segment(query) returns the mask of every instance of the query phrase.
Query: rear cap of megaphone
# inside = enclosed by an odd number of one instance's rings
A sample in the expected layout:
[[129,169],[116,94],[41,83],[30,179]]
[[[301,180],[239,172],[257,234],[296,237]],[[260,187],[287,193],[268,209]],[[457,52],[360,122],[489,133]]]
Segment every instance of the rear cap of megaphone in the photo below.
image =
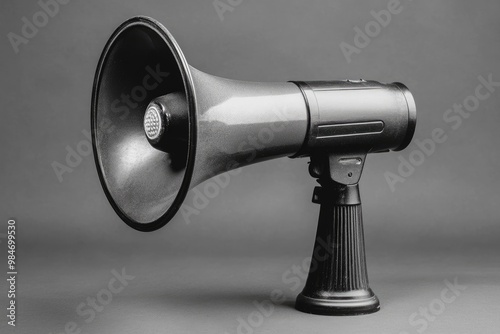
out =
[[[94,156],[101,184],[110,203],[118,215],[132,228],[142,231],[153,231],[162,227],[171,220],[180,207],[190,187],[194,165],[197,127],[194,86],[188,64],[180,48],[168,30],[157,21],[147,17],[140,16],[129,19],[117,28],[108,41],[100,58],[95,76],[92,96],[91,127]],[[144,115],[151,100],[170,93],[180,93],[185,95],[189,123],[187,141],[182,149],[186,153],[175,156],[154,148],[149,143],[144,130]]]

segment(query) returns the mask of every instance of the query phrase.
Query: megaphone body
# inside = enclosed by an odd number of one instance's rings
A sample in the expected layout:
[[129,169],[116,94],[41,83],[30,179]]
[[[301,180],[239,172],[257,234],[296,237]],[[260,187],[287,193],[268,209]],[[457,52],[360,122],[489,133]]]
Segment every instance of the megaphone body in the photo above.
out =
[[[315,192],[316,201],[321,204],[325,223],[319,225],[332,225],[333,213],[323,209],[323,200],[326,207],[341,206],[360,208],[357,186],[364,164],[366,154],[404,149],[410,142],[415,129],[416,119],[415,103],[409,90],[401,83],[385,84],[374,81],[359,80],[268,83],[236,81],[209,75],[188,65],[178,45],[168,31],[157,21],[144,17],[136,17],[127,21],[116,30],[108,42],[100,59],[95,78],[92,105],[92,133],[95,159],[100,179],[107,197],[117,214],[130,226],[140,231],[152,231],[164,226],[177,212],[189,189],[218,174],[247,165],[279,157],[311,157],[309,172],[318,179],[323,188]],[[378,309],[378,301],[369,288],[368,283],[354,286],[329,297],[320,293],[311,273],[306,288],[314,285],[313,292],[302,298],[300,310],[320,314],[355,314],[372,312]],[[366,276],[366,270],[355,273],[354,266],[361,268],[360,261],[364,263],[364,251],[358,247],[351,258],[358,258],[351,269],[352,275]],[[362,244],[362,230],[355,228],[350,238]],[[350,225],[361,225],[361,216],[351,219]]]

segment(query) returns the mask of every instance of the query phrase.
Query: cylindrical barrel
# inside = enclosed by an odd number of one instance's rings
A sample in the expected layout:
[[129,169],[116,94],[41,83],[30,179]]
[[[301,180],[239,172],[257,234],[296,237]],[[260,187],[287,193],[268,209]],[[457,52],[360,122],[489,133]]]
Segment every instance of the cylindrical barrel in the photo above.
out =
[[391,150],[395,151],[404,149],[410,142],[416,126],[416,108],[414,100],[407,87],[400,83],[383,84],[375,81],[357,80],[338,81],[295,82],[301,89],[305,99],[309,113],[309,130],[304,144],[297,156],[308,155],[317,150],[336,152],[340,151],[357,152],[375,152]]

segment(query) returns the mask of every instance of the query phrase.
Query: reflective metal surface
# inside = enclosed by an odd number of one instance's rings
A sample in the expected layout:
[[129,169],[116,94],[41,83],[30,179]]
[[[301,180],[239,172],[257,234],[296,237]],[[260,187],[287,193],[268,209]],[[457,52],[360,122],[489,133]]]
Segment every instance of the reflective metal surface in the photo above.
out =
[[274,158],[293,155],[300,149],[306,137],[308,124],[308,116],[305,102],[299,88],[292,83],[278,83],[246,82],[215,77],[192,68],[191,71],[196,88],[198,125],[198,142],[196,160],[196,165],[193,177],[193,186],[224,171]]
[[[196,131],[195,99],[192,81],[188,66],[180,49],[173,38],[163,26],[153,19],[142,17],[135,17],[122,24],[113,34],[105,47],[98,64],[94,84],[92,102],[92,135],[95,159],[100,180],[109,201],[116,212],[126,223],[137,230],[148,231],[158,229],[171,219],[180,206],[189,188],[194,162]],[[144,132],[144,114],[151,99],[173,92],[181,92],[186,98],[189,125],[186,131],[185,155],[173,158],[170,154],[156,149],[150,145]]]

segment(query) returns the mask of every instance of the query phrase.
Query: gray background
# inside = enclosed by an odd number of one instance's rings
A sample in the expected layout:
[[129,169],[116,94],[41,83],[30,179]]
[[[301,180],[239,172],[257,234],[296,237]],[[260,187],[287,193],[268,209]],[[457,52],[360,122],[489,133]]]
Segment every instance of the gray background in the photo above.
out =
[[[19,280],[18,285],[18,325],[15,331],[1,319],[1,333],[60,333],[68,321],[76,321],[85,333],[237,333],[239,316],[246,319],[256,309],[252,302],[266,300],[274,288],[283,290],[288,301],[275,307],[273,314],[251,331],[255,333],[302,332],[416,333],[422,327],[409,324],[411,314],[439,299],[446,280],[457,280],[468,288],[424,329],[424,333],[492,333],[497,332],[500,291],[499,249],[500,227],[500,183],[499,126],[500,88],[454,131],[442,120],[445,111],[474,93],[480,75],[500,81],[500,3],[496,1],[401,1],[403,10],[348,64],[339,46],[341,42],[353,43],[355,26],[362,27],[373,19],[369,11],[387,9],[387,1],[366,1],[244,0],[220,20],[211,1],[73,1],[60,7],[60,12],[15,54],[6,35],[10,32],[20,33],[23,16],[30,17],[41,8],[33,1],[3,1],[0,5],[1,54],[0,95],[2,118],[0,125],[0,205],[3,223],[0,233],[6,233],[6,220],[14,216],[18,225]],[[81,164],[59,182],[50,163],[54,161],[64,163],[67,145],[75,148],[91,125],[89,111],[93,77],[98,58],[110,33],[124,20],[138,14],[151,16],[162,22],[176,38],[191,65],[210,74],[242,80],[273,81],[360,78],[406,83],[414,95],[418,109],[418,123],[415,139],[427,139],[434,128],[444,128],[449,138],[403,183],[398,183],[393,193],[385,180],[384,172],[397,172],[399,155],[407,159],[416,146],[413,142],[404,152],[369,156],[361,183],[370,284],[383,303],[381,312],[369,316],[340,318],[305,315],[292,309],[293,299],[298,291],[282,280],[282,274],[311,255],[319,207],[310,201],[315,182],[307,173],[307,159],[280,159],[244,168],[188,225],[179,214],[165,228],[153,233],[138,233],[122,223],[109,205],[100,186],[92,156],[85,156]],[[124,268],[136,278],[89,325],[75,313],[75,306],[107,286],[112,270]],[[6,298],[5,282],[2,278],[0,299]]]

